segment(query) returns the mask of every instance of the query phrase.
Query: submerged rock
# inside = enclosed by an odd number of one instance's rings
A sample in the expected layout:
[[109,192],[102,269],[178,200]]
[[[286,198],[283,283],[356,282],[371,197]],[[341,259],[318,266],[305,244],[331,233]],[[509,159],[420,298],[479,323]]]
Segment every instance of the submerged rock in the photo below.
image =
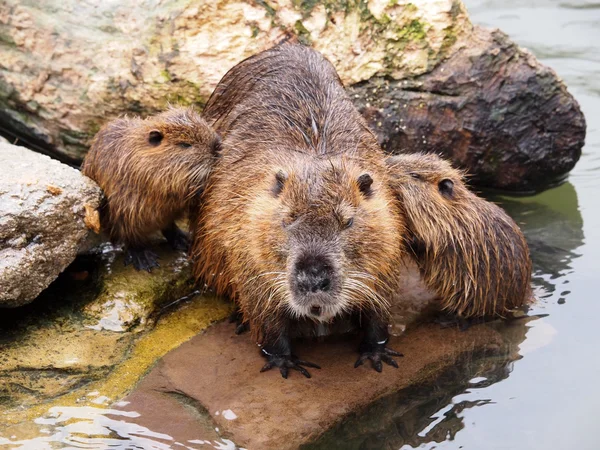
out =
[[441,151],[475,175],[474,181],[489,186],[522,190],[540,187],[565,174],[577,162],[585,135],[585,124],[578,106],[556,75],[500,33],[473,27],[461,0],[319,2],[287,0],[256,1],[224,0],[216,4],[188,0],[163,3],[150,9],[145,1],[117,4],[98,1],[54,0],[26,3],[8,0],[0,4],[0,48],[4,57],[0,71],[0,118],[7,132],[29,144],[74,162],[81,162],[91,138],[106,121],[123,113],[150,114],[165,108],[167,103],[203,106],[222,75],[233,65],[291,35],[321,51],[334,65],[386,148],[391,152]]
[[52,159],[21,147],[0,143],[0,239],[0,307],[16,307],[31,302],[74,260],[80,246],[88,234],[89,219],[99,206],[102,196],[100,188],[77,170]]

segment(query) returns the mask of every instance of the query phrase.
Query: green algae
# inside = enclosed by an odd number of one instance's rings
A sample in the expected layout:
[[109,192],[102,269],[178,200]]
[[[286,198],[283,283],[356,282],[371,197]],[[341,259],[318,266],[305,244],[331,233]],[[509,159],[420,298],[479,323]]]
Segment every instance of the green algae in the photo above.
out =
[[187,298],[194,288],[187,259],[162,247],[157,248],[162,266],[153,273],[139,272],[130,267],[124,267],[122,257],[110,253],[102,258],[101,269],[90,269],[89,258],[79,259],[34,303],[13,311],[9,310],[0,320],[0,421],[0,434],[5,426],[33,419],[42,415],[51,407],[93,404],[98,407],[94,399],[87,399],[86,394],[95,390],[113,401],[123,397],[158,359],[214,322],[227,316],[231,308],[229,303],[210,295]]

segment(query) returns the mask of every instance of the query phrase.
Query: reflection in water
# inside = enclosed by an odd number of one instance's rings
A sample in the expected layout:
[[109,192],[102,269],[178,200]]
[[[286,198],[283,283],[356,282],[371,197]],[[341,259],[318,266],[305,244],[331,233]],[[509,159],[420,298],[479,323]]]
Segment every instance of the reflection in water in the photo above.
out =
[[545,298],[554,293],[557,288],[572,271],[572,261],[581,255],[579,248],[584,244],[583,221],[578,204],[576,191],[571,183],[564,183],[563,185],[532,197],[514,198],[495,196],[488,196],[489,199],[496,202],[502,206],[520,226],[524,233],[530,247],[534,270],[533,277],[533,283],[539,293],[538,298]]
[[522,357],[521,347],[531,326],[539,321],[534,317],[524,317],[510,322],[497,321],[491,324],[502,335],[503,343],[499,348],[466,355],[462,361],[434,380],[421,386],[400,392],[375,402],[364,411],[349,418],[322,436],[318,441],[302,447],[303,450],[348,449],[423,448],[424,444],[441,442],[453,439],[456,434],[465,427],[462,414],[465,410],[494,403],[493,399],[486,397],[484,388],[507,378],[513,369],[513,362]]
[[137,412],[122,411],[115,409],[106,409],[90,407],[52,407],[46,417],[36,419],[35,437],[28,439],[11,439],[0,436],[0,447],[6,447],[16,450],[88,449],[107,450],[105,449],[126,450],[138,449],[145,450],[168,450],[174,448],[193,450],[204,448],[212,448],[220,450],[238,450],[234,443],[226,439],[219,441],[211,441],[199,439],[186,442],[177,442],[169,435],[154,432],[129,420],[140,416]]

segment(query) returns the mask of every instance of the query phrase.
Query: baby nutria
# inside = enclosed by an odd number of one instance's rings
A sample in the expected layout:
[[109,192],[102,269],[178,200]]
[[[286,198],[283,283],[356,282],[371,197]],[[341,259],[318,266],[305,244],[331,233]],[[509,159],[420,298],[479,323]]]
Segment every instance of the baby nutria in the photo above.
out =
[[206,119],[221,134],[223,141],[222,157],[212,173],[203,197],[203,209],[195,227],[192,254],[196,259],[195,273],[222,294],[228,294],[235,299],[245,321],[260,345],[267,362],[262,372],[277,366],[285,379],[290,368],[310,377],[305,367],[319,367],[298,359],[292,352],[290,338],[308,331],[313,335],[329,334],[343,318],[358,317],[364,333],[357,366],[370,359],[375,370],[381,371],[383,362],[398,367],[392,357],[401,355],[387,348],[389,311],[387,300],[393,290],[402,250],[398,244],[405,226],[399,210],[389,206],[396,201],[390,189],[384,157],[374,136],[347,96],[333,66],[319,53],[307,47],[287,43],[255,55],[237,65],[226,74],[209,100],[204,113]]
[[184,214],[197,193],[202,190],[206,179],[218,156],[220,145],[220,138],[192,108],[171,108],[165,112],[145,119],[123,117],[110,122],[97,133],[82,166],[83,173],[97,182],[104,191],[106,201],[101,212],[101,226],[107,230],[112,241],[125,244],[127,252],[125,264],[132,263],[137,270],[143,269],[149,271],[158,266],[156,254],[145,247],[153,233],[161,231],[170,244],[177,250],[187,250],[189,243],[186,234],[175,225],[175,221]]
[[517,224],[498,206],[481,198],[469,191],[464,182],[464,174],[454,168],[446,161],[433,154],[409,154],[389,157],[387,161],[392,182],[391,187],[398,197],[401,213],[406,219],[409,239],[408,243],[414,254],[426,287],[434,294],[443,311],[461,318],[504,316],[509,310],[520,307],[531,298],[530,282],[532,267],[527,243]]

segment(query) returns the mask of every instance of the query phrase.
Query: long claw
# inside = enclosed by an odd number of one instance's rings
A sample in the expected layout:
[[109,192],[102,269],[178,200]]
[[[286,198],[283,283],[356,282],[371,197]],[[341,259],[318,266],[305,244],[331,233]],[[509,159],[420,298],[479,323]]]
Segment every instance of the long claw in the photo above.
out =
[[392,349],[386,347],[385,350],[385,354],[393,356],[401,357],[405,356],[403,354]]
[[292,355],[262,354],[268,358],[268,361],[259,372],[264,372],[269,370],[274,367],[278,367],[283,378],[287,379],[289,374],[289,368],[298,371],[307,378],[311,378],[310,372],[301,366],[305,366],[320,369],[319,365],[307,361],[299,360]]
[[298,365],[302,365],[308,367],[320,369],[322,368],[318,365],[317,364],[302,360],[297,360],[296,363]]
[[382,364],[381,360],[377,359],[373,361],[373,366],[376,371],[380,373],[382,372]]
[[399,367],[397,363],[394,359],[387,355],[383,355],[381,359],[386,363],[396,368],[400,368]]
[[311,378],[311,376],[309,372],[304,368],[298,365],[299,366],[294,366],[291,368],[300,372],[307,378]]

